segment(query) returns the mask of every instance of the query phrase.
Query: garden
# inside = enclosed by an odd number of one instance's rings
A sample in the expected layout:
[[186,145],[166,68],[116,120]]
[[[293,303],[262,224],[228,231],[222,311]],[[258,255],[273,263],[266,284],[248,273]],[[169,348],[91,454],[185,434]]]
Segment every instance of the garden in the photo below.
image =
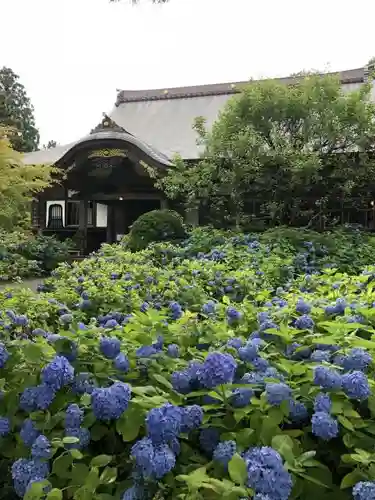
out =
[[79,263],[60,265],[35,295],[27,289],[0,293],[1,326],[0,363],[1,499],[40,500],[234,499],[276,500],[299,499],[369,500],[375,497],[375,410],[374,383],[375,268],[373,264],[375,238],[347,228],[328,233],[278,228],[256,235],[198,227],[176,242],[162,241],[151,243],[143,250],[131,251],[131,237],[116,245],[104,245],[101,250]]

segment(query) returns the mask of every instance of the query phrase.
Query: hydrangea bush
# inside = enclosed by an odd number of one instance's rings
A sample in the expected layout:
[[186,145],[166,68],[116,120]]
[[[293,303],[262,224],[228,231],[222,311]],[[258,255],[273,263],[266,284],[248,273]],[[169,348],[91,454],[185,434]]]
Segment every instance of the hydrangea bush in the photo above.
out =
[[156,245],[139,253],[129,253],[121,245],[105,246],[99,253],[73,266],[62,265],[35,295],[25,291],[1,293],[0,391],[1,499],[54,500],[232,499],[279,500],[295,499],[364,500],[375,498],[375,438],[374,357],[375,294],[371,267],[354,276],[316,263],[316,245],[306,241],[304,252],[289,252],[244,235],[205,234],[199,230],[203,248],[196,234],[182,246]]

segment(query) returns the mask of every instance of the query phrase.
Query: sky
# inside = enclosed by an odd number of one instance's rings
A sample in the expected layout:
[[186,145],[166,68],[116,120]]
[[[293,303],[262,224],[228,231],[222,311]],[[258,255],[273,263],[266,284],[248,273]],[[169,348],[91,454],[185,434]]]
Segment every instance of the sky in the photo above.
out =
[[148,0],[140,0],[141,4],[134,8],[129,0],[113,4],[106,0],[0,0],[1,27],[0,34],[0,66],[8,66],[19,75],[35,108],[36,124],[40,131],[42,144],[52,139],[64,145],[85,135],[101,121],[103,112],[110,112],[116,99],[117,89],[147,89],[235,81],[272,76],[285,76],[303,70],[341,70],[362,67],[375,55],[375,37],[373,27],[375,16],[375,2],[368,0],[309,0],[171,0],[165,6],[154,5]]

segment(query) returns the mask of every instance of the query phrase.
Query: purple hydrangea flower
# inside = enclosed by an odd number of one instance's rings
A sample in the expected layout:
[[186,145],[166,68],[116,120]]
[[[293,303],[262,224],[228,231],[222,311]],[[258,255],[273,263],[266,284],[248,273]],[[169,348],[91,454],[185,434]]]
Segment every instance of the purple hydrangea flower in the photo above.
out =
[[39,460],[21,458],[14,462],[12,466],[12,476],[14,489],[18,496],[23,498],[25,494],[30,482],[32,481],[44,479],[48,476],[49,472],[49,467],[48,462]]
[[20,398],[20,408],[28,412],[32,412],[38,410],[46,410],[50,405],[54,399],[56,393],[55,389],[51,386],[46,384],[42,384],[35,387],[27,388],[24,390]]
[[89,429],[82,427],[76,427],[74,428],[66,428],[65,433],[65,437],[74,437],[78,439],[78,442],[68,444],[65,446],[69,449],[81,449],[86,448],[89,444],[91,439],[91,435]]
[[357,370],[361,371],[365,371],[372,362],[372,356],[365,350],[361,348],[353,348],[348,355],[344,357],[342,361],[342,365],[345,371]]
[[178,358],[180,353],[179,350],[179,346],[176,344],[170,344],[167,349],[167,355],[172,358]]
[[292,400],[290,400],[289,403],[289,416],[292,421],[296,423],[302,422],[308,419],[309,416],[308,411],[304,403]]
[[309,314],[311,310],[311,305],[307,303],[301,298],[297,300],[296,307],[296,312],[297,312],[304,315],[307,314]]
[[244,347],[239,347],[238,352],[239,356],[242,361],[252,362],[254,359],[258,357],[258,355],[259,345],[256,343],[252,341],[248,341],[245,345]]
[[203,419],[203,409],[198,405],[191,405],[181,409],[182,418],[181,427],[181,432],[187,433],[195,429],[199,428],[202,423]]
[[9,354],[5,346],[1,341],[0,344],[0,368],[3,368],[9,358]]
[[65,428],[79,428],[83,421],[84,413],[84,411],[76,404],[70,404],[66,410],[65,421]]
[[246,406],[250,404],[251,399],[254,395],[254,391],[250,388],[238,388],[234,390],[232,395],[230,399],[232,406],[236,408],[241,408]]

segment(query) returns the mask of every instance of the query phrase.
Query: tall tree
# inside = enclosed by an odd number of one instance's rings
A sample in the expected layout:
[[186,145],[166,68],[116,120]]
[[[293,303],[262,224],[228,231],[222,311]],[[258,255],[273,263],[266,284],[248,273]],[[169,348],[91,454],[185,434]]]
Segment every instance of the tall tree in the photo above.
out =
[[11,68],[3,67],[0,71],[0,125],[7,127],[9,138],[14,149],[20,152],[29,152],[34,151],[38,148],[39,140],[39,133],[35,126],[34,109],[24,87],[19,81],[19,76],[14,73]]
[[238,222],[248,200],[259,200],[265,213],[275,222],[288,221],[305,210],[307,198],[322,202],[328,197],[332,202],[362,190],[370,192],[375,188],[375,160],[375,105],[369,99],[371,84],[364,85],[357,91],[344,94],[338,77],[302,74],[295,77],[295,83],[291,85],[272,80],[249,83],[241,92],[230,100],[211,130],[206,130],[202,118],[196,120],[196,128],[205,147],[203,158],[196,166],[189,168],[180,160],[164,179],[159,181],[171,198],[183,196],[190,204],[199,199],[209,199],[211,208],[215,205],[231,216],[232,222]]
[[7,136],[9,131],[0,126],[0,228],[9,230],[25,221],[30,214],[30,202],[33,196],[47,187],[51,182],[51,175],[57,171],[52,167],[41,165],[24,165],[22,161],[22,155],[11,148],[11,144]]

